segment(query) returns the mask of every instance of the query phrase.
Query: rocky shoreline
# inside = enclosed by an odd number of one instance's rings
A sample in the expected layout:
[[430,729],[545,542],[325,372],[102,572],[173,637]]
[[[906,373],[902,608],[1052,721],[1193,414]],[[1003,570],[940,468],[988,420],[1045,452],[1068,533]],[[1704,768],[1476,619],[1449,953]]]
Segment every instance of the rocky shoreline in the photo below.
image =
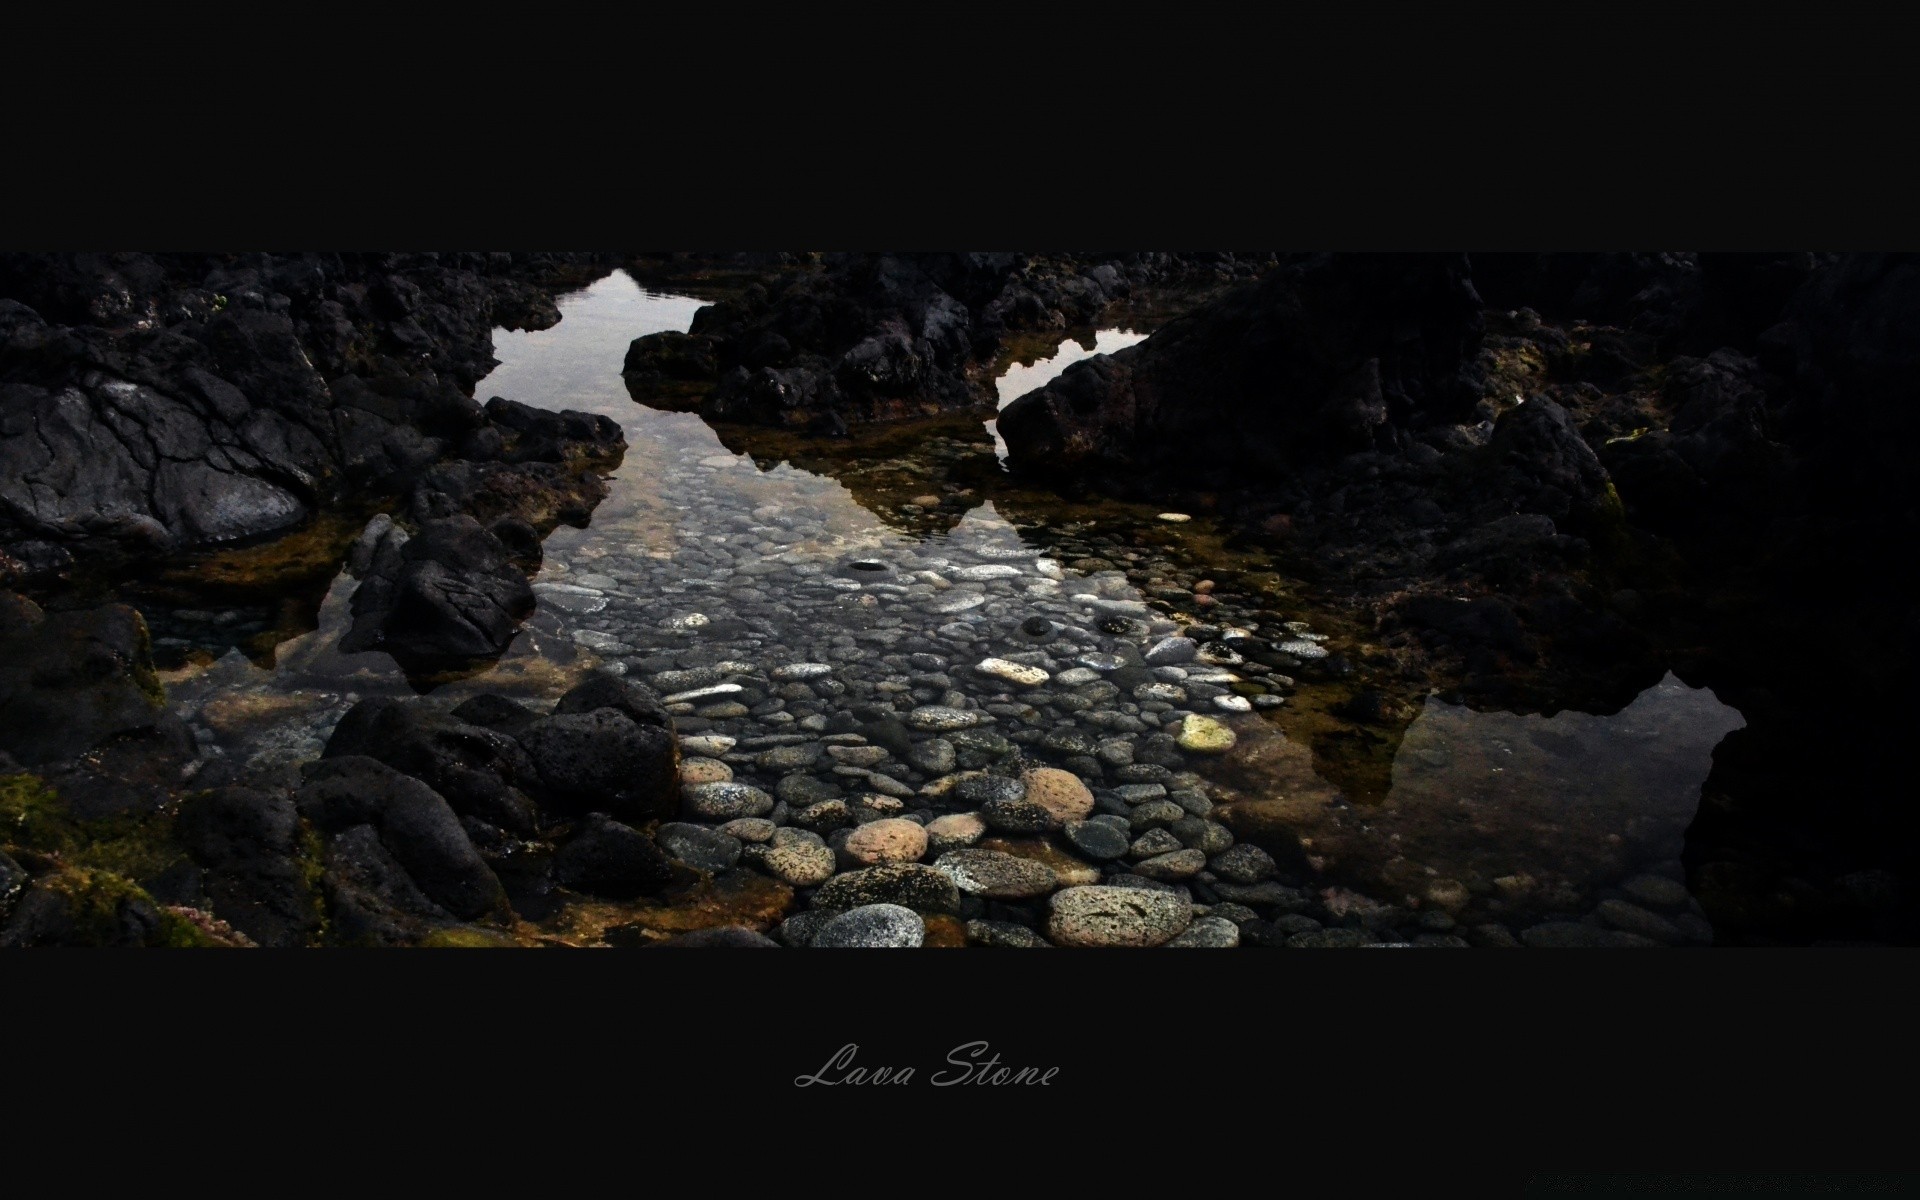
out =
[[[0,454],[11,465],[0,503],[0,690],[0,944],[1007,946],[1647,945],[1910,936],[1906,814],[1863,786],[1809,806],[1806,789],[1867,777],[1896,751],[1877,744],[1839,764],[1804,753],[1805,736],[1845,738],[1853,707],[1893,703],[1911,660],[1913,614],[1865,565],[1914,519],[1886,484],[1903,444],[1912,262],[1863,256],[803,255],[653,259],[661,274],[725,276],[691,332],[638,338],[624,363],[631,395],[729,422],[831,435],[926,413],[991,411],[990,369],[1022,332],[1082,325],[1138,289],[1247,278],[1128,350],[1088,359],[1000,416],[1015,476],[1074,494],[1117,494],[1208,519],[1304,580],[1340,628],[1112,535],[1049,531],[1039,546],[1001,523],[939,522],[935,542],[891,537],[821,556],[846,540],[804,507],[725,508],[730,456],[645,459],[690,522],[648,555],[554,560],[543,539],[558,526],[586,526],[628,446],[607,418],[472,398],[495,326],[551,324],[552,291],[632,256],[160,256],[0,262]],[[1416,873],[1379,852],[1369,815],[1260,715],[1328,681],[1359,680],[1327,719],[1376,749],[1404,734],[1416,690],[1521,712],[1616,711],[1670,671],[1735,702],[1750,722],[1721,745],[1682,858],[1633,837],[1590,878]],[[126,605],[80,606],[64,579],[281,532],[372,494],[390,498],[342,554],[355,586],[339,652],[385,651],[425,691],[500,659],[539,601],[596,668],[537,699],[490,692],[342,700],[322,730],[324,753],[266,769],[205,753],[205,729],[166,708],[145,620]],[[1780,653],[1796,636],[1851,621],[1877,634],[1868,652]],[[897,506],[909,523],[965,501],[953,482]]]

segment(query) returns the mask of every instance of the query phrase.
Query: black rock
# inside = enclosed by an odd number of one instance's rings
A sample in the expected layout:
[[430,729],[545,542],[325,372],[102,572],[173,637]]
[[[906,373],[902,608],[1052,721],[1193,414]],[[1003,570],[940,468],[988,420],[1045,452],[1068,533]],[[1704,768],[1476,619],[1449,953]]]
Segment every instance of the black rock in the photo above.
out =
[[[476,697],[451,714],[427,702],[375,697],[360,701],[345,714],[332,733],[323,757],[366,755],[425,782],[446,799],[455,811],[521,834],[533,832],[538,814],[521,786],[537,776],[533,764],[519,744],[507,732],[466,722],[457,713],[511,703],[494,697]],[[535,715],[512,704],[531,723]]]
[[309,877],[310,863],[294,801],[283,793],[231,786],[193,794],[181,802],[174,824],[174,836],[202,869],[200,882],[214,915],[262,946],[296,946],[308,944],[319,932],[321,907]]
[[554,876],[564,886],[591,894],[622,899],[660,892],[674,880],[673,869],[666,855],[644,834],[601,813],[590,813],[581,821],[574,835],[554,858]]
[[532,764],[536,778],[528,787],[542,803],[567,812],[603,811],[622,819],[639,821],[672,816],[679,807],[678,744],[670,729],[636,723],[619,710],[604,707],[585,712],[557,714],[533,722],[517,738]]
[[307,781],[293,799],[300,813],[322,830],[332,832],[365,825],[375,829],[381,843],[425,895],[459,919],[471,919],[497,910],[505,903],[502,886],[472,845],[450,805],[429,786],[370,757],[350,756],[326,758],[308,767]]

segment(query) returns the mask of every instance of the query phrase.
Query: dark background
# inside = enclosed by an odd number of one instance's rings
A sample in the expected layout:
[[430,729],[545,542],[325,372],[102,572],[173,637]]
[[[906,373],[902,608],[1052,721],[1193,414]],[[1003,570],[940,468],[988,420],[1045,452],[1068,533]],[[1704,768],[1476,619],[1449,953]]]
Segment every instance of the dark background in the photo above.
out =
[[[1358,3],[1259,22],[1225,9],[928,12],[924,27],[893,8],[837,21],[714,11],[703,27],[669,14],[603,12],[537,28],[453,10],[429,32],[334,10],[280,22],[233,13],[197,28],[177,11],[55,27],[40,13],[18,18],[6,90],[0,249],[903,249],[1076,248],[1914,250],[1912,36],[1873,9],[1479,5],[1464,13]],[[176,1167],[274,1192],[296,1180],[435,1184],[478,1169],[490,1188],[657,1190],[668,1165],[693,1187],[1038,1185],[1031,1163],[1087,1190],[1136,1189],[1159,1167],[1186,1189],[1347,1195],[1520,1194],[1533,1171],[1882,1170],[1903,1166],[1913,1076],[1908,950],[1666,953],[1096,955],[392,954],[18,954],[0,961],[0,1088],[9,1165]],[[1060,1067],[1048,1088],[929,1088],[950,1047],[978,1037],[1010,1064]],[[793,1088],[849,1041],[865,1065],[915,1066],[910,1088]],[[397,1154],[425,1175],[362,1167]]]

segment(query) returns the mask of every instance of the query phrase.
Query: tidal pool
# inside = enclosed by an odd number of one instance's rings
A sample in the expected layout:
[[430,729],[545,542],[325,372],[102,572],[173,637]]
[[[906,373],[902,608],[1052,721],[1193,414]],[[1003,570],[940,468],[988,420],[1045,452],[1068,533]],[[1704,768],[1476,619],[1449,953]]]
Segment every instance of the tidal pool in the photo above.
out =
[[[1278,851],[1278,876],[1249,881],[1196,879],[1219,903],[1259,907],[1280,935],[1342,945],[1413,939],[1463,945],[1467,929],[1554,919],[1668,944],[1705,941],[1676,860],[1717,740],[1743,722],[1709,693],[1667,678],[1616,715],[1475,713],[1428,696],[1405,697],[1420,713],[1399,737],[1385,799],[1348,796],[1290,729],[1321,692],[1352,687],[1323,665],[1359,655],[1366,633],[1305,605],[1259,555],[1233,549],[1204,514],[1174,525],[1149,506],[1067,502],[1023,487],[994,469],[1005,447],[974,418],[827,447],[757,431],[717,430],[697,415],[637,404],[619,373],[629,342],[645,333],[686,329],[701,300],[646,290],[620,271],[559,300],[561,323],[543,332],[495,330],[496,367],[475,395],[606,414],[622,425],[629,447],[588,527],[555,530],[534,583],[539,609],[499,664],[432,691],[446,703],[487,690],[546,705],[594,669],[647,681],[670,699],[685,732],[733,738],[719,771],[777,794],[791,809],[839,797],[884,812],[953,805],[922,790],[945,775],[1019,756],[1082,774],[1123,828],[1140,805],[1172,802],[1167,820],[1128,832],[1170,845],[1218,837],[1214,818],[1238,815]],[[362,696],[414,692],[387,655],[338,652],[355,580],[341,571],[327,591],[314,629],[278,644],[269,666],[236,651],[166,674],[171,696],[208,752],[281,769],[317,756],[338,718]],[[1145,333],[1108,329],[1001,376],[1002,405],[1077,361],[1139,341]],[[912,733],[882,754],[824,741],[880,711],[904,718]],[[1178,741],[1190,713],[1235,731],[1226,754],[1188,753]],[[630,908],[591,901],[592,922],[567,925],[567,939],[595,943],[632,916]],[[1138,655],[1188,631],[1198,644]],[[1264,662],[1234,646],[1261,646]]]

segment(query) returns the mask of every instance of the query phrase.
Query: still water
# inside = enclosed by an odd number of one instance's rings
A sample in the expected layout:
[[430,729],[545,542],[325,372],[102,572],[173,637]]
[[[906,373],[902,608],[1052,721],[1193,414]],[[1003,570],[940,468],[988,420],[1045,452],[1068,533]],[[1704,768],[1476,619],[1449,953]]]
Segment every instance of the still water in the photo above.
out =
[[[763,746],[811,742],[840,711],[861,706],[962,706],[993,717],[967,747],[1015,734],[1026,756],[1092,774],[1105,787],[1143,786],[1242,806],[1297,837],[1308,886],[1333,910],[1346,903],[1423,907],[1430,931],[1494,920],[1518,928],[1547,916],[1629,928],[1621,903],[1655,915],[1655,941],[1702,941],[1677,859],[1717,742],[1743,721],[1711,693],[1667,677],[1618,713],[1541,717],[1476,711],[1415,695],[1416,717],[1400,731],[1385,798],[1357,802],[1334,782],[1301,737],[1287,735],[1328,682],[1251,665],[1231,650],[1236,633],[1293,645],[1310,664],[1326,651],[1354,655],[1363,636],[1299,605],[1266,564],[1233,558],[1208,520],[1158,523],[1152,508],[1038,498],[990,468],[1005,446],[961,425],[870,453],[806,451],[804,469],[767,439],[635,402],[619,373],[629,342],[644,333],[686,329],[701,300],[647,291],[619,272],[558,301],[564,319],[548,331],[494,331],[498,365],[475,395],[606,414],[623,426],[629,448],[588,528],[556,530],[534,583],[540,608],[500,664],[433,692],[449,702],[488,690],[547,705],[588,670],[607,670],[683,692],[691,678],[823,663],[832,686],[780,689],[748,706],[722,690],[678,703],[689,724]],[[171,697],[209,749],[262,767],[314,758],[342,713],[363,695],[413,693],[391,658],[337,651],[355,581],[341,572],[322,603],[317,629],[282,642],[267,665],[236,652],[168,674]],[[743,766],[735,778],[820,795],[875,789],[911,798],[934,766],[883,779],[837,758],[819,760],[806,787]],[[1120,641],[1146,648],[1192,621],[1203,623],[1203,654],[1121,688],[1108,679]],[[1002,376],[1001,405],[1084,358],[1137,342],[1145,332],[1106,330]],[[1224,722],[1238,737],[1226,755],[1182,754],[1174,740],[1188,712]]]

